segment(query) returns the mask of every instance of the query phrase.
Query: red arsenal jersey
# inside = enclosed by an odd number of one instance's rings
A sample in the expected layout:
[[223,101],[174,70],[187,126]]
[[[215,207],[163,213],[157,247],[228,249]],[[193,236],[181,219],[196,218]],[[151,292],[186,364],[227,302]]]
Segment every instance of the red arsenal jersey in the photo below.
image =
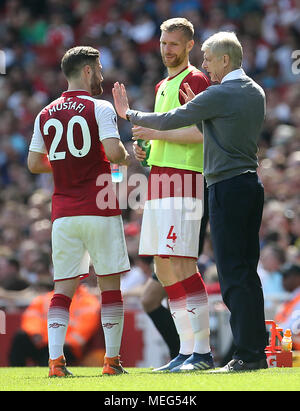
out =
[[[184,83],[188,83],[195,95],[196,95],[203,91],[208,87],[211,85],[209,78],[203,73],[197,69],[195,67],[182,81],[180,87],[185,93],[185,89],[183,85]],[[157,92],[159,87],[164,80],[163,78],[155,87],[155,95]],[[179,100],[182,105],[186,104],[185,103],[184,99],[179,92]],[[187,67],[185,67],[181,72],[177,74],[177,75],[181,73],[183,71],[187,69]],[[175,76],[168,78],[168,81],[174,78]]]
[[[189,197],[198,198],[202,197],[202,181],[198,176],[200,172],[170,167],[162,167],[154,165],[153,164],[148,181],[148,200],[164,197],[163,185],[164,181],[171,181],[172,176],[175,176],[175,182],[178,175],[180,183],[176,187],[178,191],[176,191],[174,184],[170,184],[169,191],[167,189],[167,197],[185,197]],[[184,83],[188,83],[195,95],[199,94],[211,85],[209,78],[203,73],[194,67],[182,81],[179,89],[185,92]],[[184,99],[179,92],[178,98],[182,106],[185,104]],[[165,79],[162,79],[155,87],[155,94],[156,94],[160,86]],[[168,81],[174,78],[175,76],[171,77],[168,77]],[[186,67],[177,75],[188,68]]]
[[60,217],[86,215],[110,216],[122,214],[112,187],[110,164],[107,158],[101,141],[106,138],[120,138],[117,126],[117,118],[114,108],[108,101],[93,99],[88,92],[79,90],[77,91],[67,91],[41,111],[36,118],[32,140],[29,149],[36,152],[47,153],[53,171],[54,185],[54,191],[52,199],[52,221]]

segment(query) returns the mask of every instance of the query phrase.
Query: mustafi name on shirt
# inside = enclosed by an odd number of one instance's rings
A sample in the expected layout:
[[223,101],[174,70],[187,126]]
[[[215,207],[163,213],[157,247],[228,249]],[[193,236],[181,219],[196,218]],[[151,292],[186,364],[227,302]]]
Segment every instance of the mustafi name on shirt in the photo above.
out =
[[75,100],[75,102],[71,100],[66,102],[56,104],[49,108],[49,115],[51,115],[56,112],[62,110],[75,110],[79,112],[77,113],[81,113],[86,107],[84,104],[76,102]]

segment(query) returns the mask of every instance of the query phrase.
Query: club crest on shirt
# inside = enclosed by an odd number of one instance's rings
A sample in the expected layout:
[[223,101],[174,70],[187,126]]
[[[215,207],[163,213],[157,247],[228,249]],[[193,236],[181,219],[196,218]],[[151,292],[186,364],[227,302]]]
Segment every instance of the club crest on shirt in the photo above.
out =
[[49,325],[49,329],[52,328],[56,328],[54,329],[61,327],[65,327],[65,325],[60,323],[55,322],[50,324]]
[[113,326],[120,324],[118,323],[111,323],[107,322],[109,323],[105,323],[104,322],[103,327],[109,329],[113,328]]

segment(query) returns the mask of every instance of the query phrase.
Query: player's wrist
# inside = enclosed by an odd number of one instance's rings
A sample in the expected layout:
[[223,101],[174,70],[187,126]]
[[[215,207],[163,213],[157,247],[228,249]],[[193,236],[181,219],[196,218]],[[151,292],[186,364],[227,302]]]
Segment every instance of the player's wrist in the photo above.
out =
[[163,136],[164,136],[163,132],[160,132],[162,131],[152,129],[151,132],[151,140],[163,140]]
[[127,109],[125,113],[126,119],[130,122],[132,118],[132,117],[134,114],[134,110],[128,109]]
[[126,152],[123,160],[119,162],[119,166],[120,165],[128,166],[130,163],[130,156],[128,152]]

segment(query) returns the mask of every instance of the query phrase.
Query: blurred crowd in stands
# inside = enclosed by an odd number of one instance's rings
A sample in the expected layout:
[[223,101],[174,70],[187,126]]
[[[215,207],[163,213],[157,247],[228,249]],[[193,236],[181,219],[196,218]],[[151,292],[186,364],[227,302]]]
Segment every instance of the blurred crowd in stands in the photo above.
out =
[[[201,43],[214,32],[228,30],[236,32],[244,48],[244,71],[264,87],[267,98],[267,114],[259,145],[260,175],[265,187],[265,204],[261,235],[261,259],[259,269],[266,295],[284,292],[280,272],[282,265],[288,261],[300,265],[300,75],[292,69],[292,52],[300,49],[300,0],[295,0],[44,0],[0,0],[0,49],[5,52],[6,73],[0,76],[0,298],[6,304],[20,304],[21,299],[16,299],[16,291],[23,293],[24,302],[29,289],[38,292],[52,289],[51,238],[51,222],[50,218],[52,186],[51,175],[32,176],[26,166],[28,147],[32,134],[34,118],[45,105],[59,96],[66,87],[66,82],[60,70],[60,60],[66,49],[76,45],[89,45],[100,49],[104,80],[104,93],[102,98],[112,101],[111,89],[115,81],[123,82],[127,87],[131,108],[152,111],[154,99],[154,85],[166,75],[159,53],[160,24],[166,19],[177,16],[187,17],[194,24],[196,44],[191,54],[191,63],[200,68],[202,62]],[[132,267],[129,277],[124,279],[124,291],[134,293],[134,288],[143,285],[152,272],[151,260],[137,257],[142,210],[123,209],[125,231]],[[208,229],[204,250],[199,260],[199,266],[206,282],[217,282],[217,277]],[[118,120],[120,134],[129,151],[132,151],[131,130],[128,121]],[[148,173],[134,157],[127,173]],[[90,276],[91,285],[94,277]]]

